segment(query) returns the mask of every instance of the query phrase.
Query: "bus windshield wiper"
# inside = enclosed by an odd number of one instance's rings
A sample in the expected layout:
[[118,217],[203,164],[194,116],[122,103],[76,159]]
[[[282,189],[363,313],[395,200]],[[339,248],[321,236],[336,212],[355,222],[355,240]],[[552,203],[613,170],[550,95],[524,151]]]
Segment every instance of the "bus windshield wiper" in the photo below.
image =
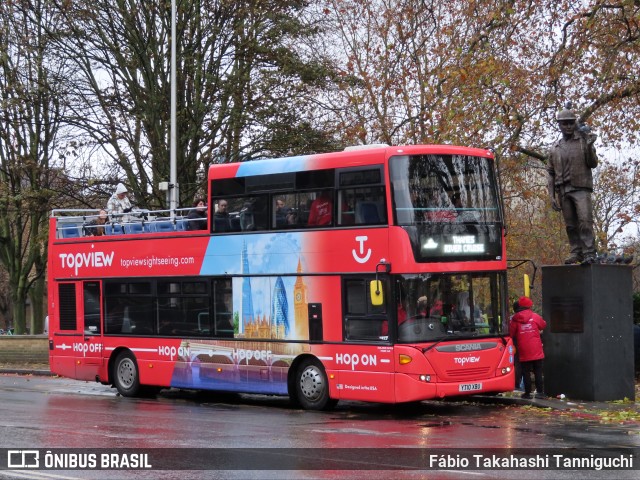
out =
[[444,340],[450,338],[452,338],[448,336],[444,336],[437,339],[434,343],[429,346],[422,349],[422,352],[423,354],[427,352],[431,349],[433,348]]

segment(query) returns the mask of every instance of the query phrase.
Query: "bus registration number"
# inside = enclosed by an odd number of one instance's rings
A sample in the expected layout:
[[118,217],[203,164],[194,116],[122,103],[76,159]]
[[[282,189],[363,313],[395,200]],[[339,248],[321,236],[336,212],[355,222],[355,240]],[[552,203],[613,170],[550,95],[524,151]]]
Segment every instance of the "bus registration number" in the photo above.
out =
[[461,392],[465,392],[481,390],[482,388],[482,383],[467,383],[465,384],[460,384],[459,387],[459,391]]

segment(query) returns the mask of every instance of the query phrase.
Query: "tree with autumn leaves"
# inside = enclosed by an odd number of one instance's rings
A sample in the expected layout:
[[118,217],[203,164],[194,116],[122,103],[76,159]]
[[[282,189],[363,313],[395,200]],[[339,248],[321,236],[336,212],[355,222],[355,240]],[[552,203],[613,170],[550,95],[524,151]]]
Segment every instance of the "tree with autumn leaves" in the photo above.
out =
[[[508,254],[512,258],[532,258],[537,265],[559,263],[568,250],[561,215],[551,210],[546,191],[546,156],[550,146],[559,136],[554,115],[570,100],[583,120],[600,136],[597,143],[601,164],[598,170],[594,196],[596,229],[600,251],[623,247],[629,225],[638,223],[637,158],[615,162],[625,151],[632,151],[638,140],[640,103],[640,2],[636,1],[467,1],[324,0],[324,13],[342,45],[336,58],[342,69],[339,96],[347,106],[338,118],[349,141],[401,143],[451,143],[495,149],[506,205]],[[521,286],[519,279],[510,285]]]

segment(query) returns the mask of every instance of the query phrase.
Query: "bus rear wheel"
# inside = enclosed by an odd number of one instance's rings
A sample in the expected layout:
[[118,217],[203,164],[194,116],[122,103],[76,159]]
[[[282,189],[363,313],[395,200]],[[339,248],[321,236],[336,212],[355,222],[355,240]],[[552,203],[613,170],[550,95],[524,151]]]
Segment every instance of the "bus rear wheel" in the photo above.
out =
[[117,357],[114,366],[114,384],[120,394],[126,397],[134,397],[139,395],[142,391],[140,383],[138,366],[134,355],[128,351],[123,351]]
[[297,371],[296,378],[296,394],[298,403],[305,409],[310,410],[328,410],[332,408],[337,404],[337,400],[334,400],[329,397],[329,386],[327,377],[323,367],[318,361],[309,359],[302,362]]

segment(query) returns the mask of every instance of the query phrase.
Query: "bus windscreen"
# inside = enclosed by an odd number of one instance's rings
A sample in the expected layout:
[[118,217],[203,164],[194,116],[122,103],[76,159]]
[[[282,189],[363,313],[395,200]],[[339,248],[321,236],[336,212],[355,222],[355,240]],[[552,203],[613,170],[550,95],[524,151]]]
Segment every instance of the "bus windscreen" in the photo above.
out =
[[465,260],[493,260],[500,259],[502,252],[501,236],[502,232],[501,214],[492,162],[489,158],[464,155],[405,155],[392,157],[389,162],[393,195],[394,221],[408,232],[416,262],[425,262]]

